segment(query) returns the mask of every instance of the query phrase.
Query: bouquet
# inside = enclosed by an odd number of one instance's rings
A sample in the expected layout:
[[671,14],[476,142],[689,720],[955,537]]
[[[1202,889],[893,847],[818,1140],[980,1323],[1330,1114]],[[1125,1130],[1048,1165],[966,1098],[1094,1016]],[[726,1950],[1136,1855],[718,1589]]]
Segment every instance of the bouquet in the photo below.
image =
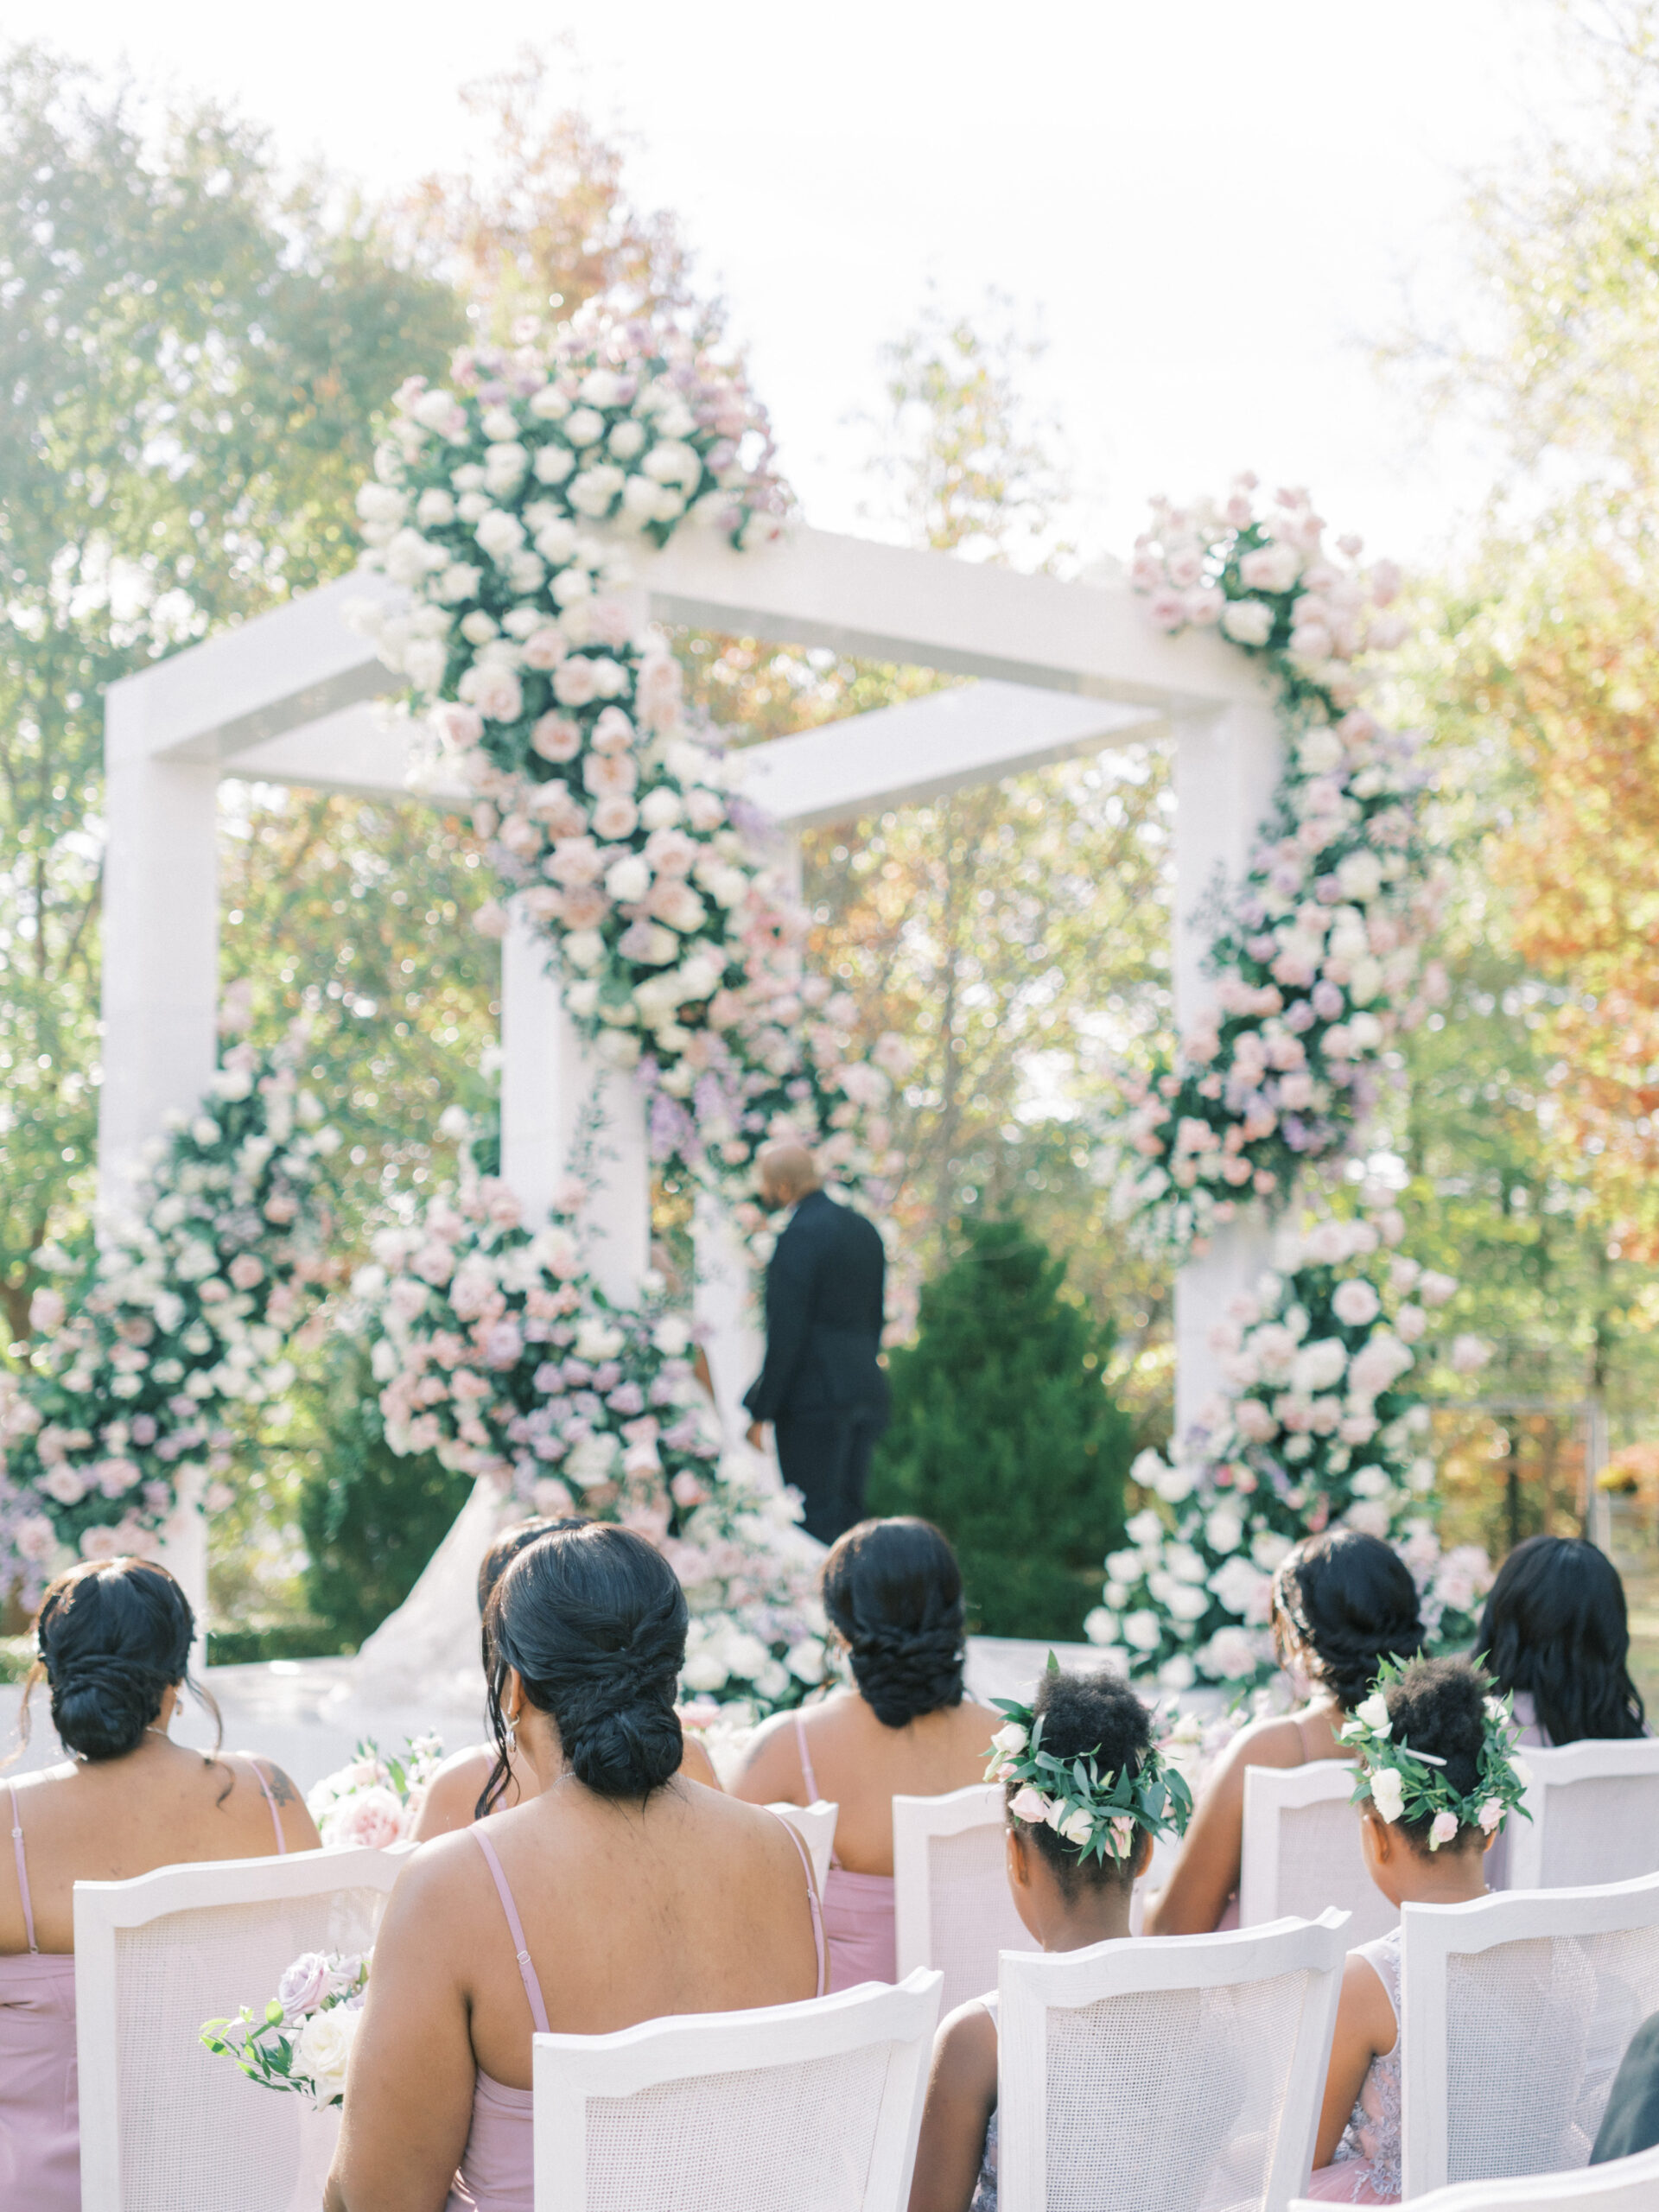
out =
[[372,1955],[307,1953],[294,1961],[281,1977],[276,1995],[268,2002],[260,2018],[245,2005],[235,2018],[212,2019],[203,2024],[200,2037],[211,2054],[229,2057],[251,2081],[274,2090],[298,2093],[319,2110],[341,2104],[350,2053],[361,2018]]
[[325,1847],[355,1847],[382,1848],[408,1838],[418,1819],[430,1780],[444,1753],[440,1737],[430,1735],[407,1739],[403,1757],[383,1755],[373,1738],[359,1739],[353,1761],[315,1783],[306,1800]]

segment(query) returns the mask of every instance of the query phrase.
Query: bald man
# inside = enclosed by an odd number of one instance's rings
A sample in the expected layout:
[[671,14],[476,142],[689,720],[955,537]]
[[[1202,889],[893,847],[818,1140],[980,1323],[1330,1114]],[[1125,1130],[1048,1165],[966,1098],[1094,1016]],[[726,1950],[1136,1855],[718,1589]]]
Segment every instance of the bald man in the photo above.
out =
[[759,1161],[761,1195],[769,1210],[791,1209],[768,1264],[766,1285],[766,1352],[762,1371],[743,1400],[753,1418],[748,1438],[760,1447],[766,1422],[772,1424],[783,1479],[802,1492],[806,1530],[827,1545],[863,1517],[864,1491],[874,1446],[888,1418],[888,1382],[878,1359],[884,1322],[885,1253],[880,1234],[870,1222],[825,1195],[811,1154],[799,1144],[780,1143],[766,1147]]

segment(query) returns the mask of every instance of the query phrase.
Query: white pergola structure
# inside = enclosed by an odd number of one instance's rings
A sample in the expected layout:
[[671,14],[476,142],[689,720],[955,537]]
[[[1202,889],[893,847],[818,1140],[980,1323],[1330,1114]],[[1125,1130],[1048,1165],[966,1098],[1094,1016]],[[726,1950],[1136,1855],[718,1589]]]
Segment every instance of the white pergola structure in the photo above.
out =
[[[1176,747],[1175,1011],[1184,1027],[1206,993],[1198,909],[1221,871],[1236,880],[1276,785],[1281,745],[1268,695],[1249,661],[1214,632],[1159,635],[1128,588],[1035,576],[800,528],[766,550],[741,553],[693,529],[637,559],[631,594],[637,621],[696,626],[966,675],[978,682],[750,749],[747,793],[787,830],[847,821],[1126,741],[1173,735]],[[409,732],[379,704],[395,683],[344,615],[354,598],[397,596],[382,578],[359,573],[112,685],[108,699],[99,1190],[106,1207],[118,1211],[143,1150],[169,1109],[191,1109],[207,1090],[215,1065],[217,784],[226,776],[360,793],[408,797]],[[502,1173],[529,1208],[545,1205],[563,1173],[573,1122],[595,1080],[604,1084],[608,1160],[594,1205],[595,1271],[608,1290],[626,1292],[648,1263],[649,1177],[642,1105],[630,1078],[600,1070],[582,1046],[545,970],[545,939],[515,921],[503,956]],[[1177,1290],[1178,1433],[1194,1418],[1218,1380],[1211,1330],[1267,1261],[1265,1229],[1240,1224],[1182,1270]],[[716,1210],[699,1209],[697,1300],[723,1417],[731,1421],[755,1361],[735,1249]]]

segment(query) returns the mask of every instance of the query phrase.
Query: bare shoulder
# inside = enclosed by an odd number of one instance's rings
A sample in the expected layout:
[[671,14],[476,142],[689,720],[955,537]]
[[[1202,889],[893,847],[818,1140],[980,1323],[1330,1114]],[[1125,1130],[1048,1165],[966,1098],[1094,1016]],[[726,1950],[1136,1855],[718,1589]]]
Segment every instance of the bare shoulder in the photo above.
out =
[[1306,1752],[1302,1733],[1294,1715],[1268,1715],[1247,1724],[1230,1743],[1217,1764],[1217,1770],[1239,1770],[1249,1766],[1298,1767],[1306,1763]]
[[1373,2051],[1384,2055],[1392,2049],[1398,2031],[1394,2008],[1380,1975],[1360,1950],[1353,1950],[1346,1955],[1339,2005],[1344,2021],[1358,2031]]
[[996,2023],[983,2001],[974,1999],[955,2009],[941,2024],[936,2039],[934,2071],[942,2086],[956,2093],[994,2094],[997,2077],[998,2039]]
[[475,1773],[481,1777],[486,1775],[494,1762],[495,1753],[490,1745],[481,1743],[464,1747],[446,1756],[433,1772],[431,1786],[451,1777],[469,1777]]
[[734,1796],[756,1803],[787,1796],[799,1787],[802,1780],[795,1731],[796,1713],[791,1711],[775,1713],[758,1726],[744,1751],[732,1789]]
[[236,1756],[245,1760],[262,1777],[274,1802],[280,1808],[303,1803],[303,1795],[290,1777],[274,1761],[265,1756],[250,1751],[242,1751]]

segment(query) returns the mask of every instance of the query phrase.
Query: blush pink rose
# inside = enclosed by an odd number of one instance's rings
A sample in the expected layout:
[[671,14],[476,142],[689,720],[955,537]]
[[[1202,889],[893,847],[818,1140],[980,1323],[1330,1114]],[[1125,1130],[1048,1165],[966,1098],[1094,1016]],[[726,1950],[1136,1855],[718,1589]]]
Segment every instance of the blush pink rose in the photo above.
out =
[[615,794],[601,798],[593,811],[592,824],[597,836],[613,842],[629,836],[638,824],[638,810],[632,798]]
[[613,705],[603,709],[594,726],[590,741],[594,749],[602,754],[626,751],[632,743],[634,736],[633,726],[624,710]]
[[541,758],[553,763],[563,763],[573,760],[582,749],[581,727],[565,716],[550,712],[541,716],[533,727],[531,736],[531,749]]
[[1019,1790],[1010,1802],[1008,1809],[1013,1817],[1033,1825],[1043,1823],[1047,1817],[1049,1808],[1042,1795],[1029,1784],[1026,1784]]
[[378,1786],[359,1791],[346,1800],[324,1818],[324,1841],[332,1847],[348,1847],[383,1849],[402,1840],[404,1809],[400,1798],[388,1788]]
[[579,707],[590,703],[598,695],[600,688],[593,661],[587,657],[576,656],[563,660],[555,672],[553,683],[554,692],[560,703],[568,707]]
[[563,634],[556,626],[547,625],[531,632],[524,641],[522,651],[525,664],[534,670],[544,671],[553,669],[565,658],[569,646]]

